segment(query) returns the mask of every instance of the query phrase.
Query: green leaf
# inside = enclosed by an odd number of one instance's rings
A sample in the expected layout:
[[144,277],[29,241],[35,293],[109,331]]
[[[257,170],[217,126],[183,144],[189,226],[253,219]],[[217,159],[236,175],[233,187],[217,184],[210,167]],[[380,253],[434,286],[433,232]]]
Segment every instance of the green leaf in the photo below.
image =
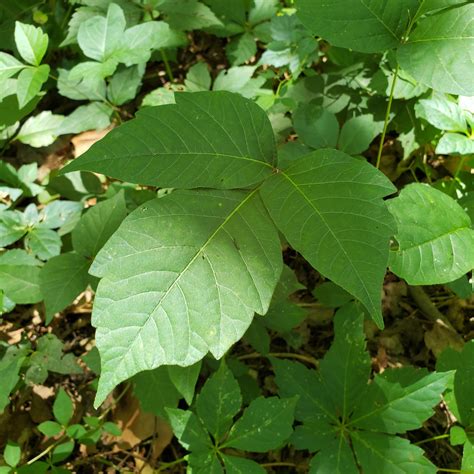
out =
[[57,395],[53,405],[53,413],[56,419],[60,424],[64,426],[68,424],[72,417],[74,409],[72,401],[68,394],[67,394],[63,388],[60,388]]
[[390,267],[392,271],[412,285],[424,285],[450,282],[462,276],[474,267],[474,231],[471,227],[470,218],[457,202],[444,193],[424,184],[413,183],[405,187],[398,197],[387,202],[388,207],[397,222],[398,230],[395,236],[399,245],[398,250],[391,252]]
[[185,83],[186,89],[191,92],[206,91],[210,90],[211,84],[211,78],[207,64],[203,62],[198,62],[191,67],[188,72],[186,76]]
[[[456,370],[453,383],[454,398],[456,406],[456,412],[459,413],[459,420],[464,426],[468,427],[474,423],[474,340],[465,344],[461,352],[458,352],[450,348],[442,352],[437,361],[437,370],[443,371]],[[448,404],[451,408],[449,401]]]
[[17,80],[17,94],[19,106],[23,107],[31,101],[36,96],[40,93],[42,85],[47,81],[50,69],[48,65],[41,65],[34,68],[30,67],[23,69],[20,73]]
[[412,383],[406,384],[401,380],[397,380],[398,371],[403,377],[403,369],[393,369],[381,375],[377,375],[364,396],[364,402],[355,409],[350,423],[359,428],[383,432],[392,434],[401,433],[418,428],[433,414],[433,407],[441,401],[441,394],[445,389],[452,375],[451,373],[430,373],[424,376],[420,376]]
[[[327,437],[321,444],[319,454],[313,458],[311,465],[310,474],[328,473],[341,474],[358,474],[360,471],[355,463],[353,452],[346,438],[340,435],[335,436],[334,429],[331,437]],[[327,428],[323,427],[321,431],[325,432]],[[317,424],[317,431],[322,428]]]
[[43,32],[40,27],[35,27],[32,25],[26,24],[16,21],[15,24],[15,29],[14,33],[16,46],[22,58],[28,63],[34,66],[39,66],[48,46],[48,35]]
[[175,436],[183,447],[193,452],[205,452],[212,451],[213,447],[208,434],[202,425],[198,417],[191,411],[186,411],[178,409],[167,408],[166,410]]
[[0,289],[12,300],[18,304],[31,304],[39,302],[43,299],[40,291],[39,280],[39,276],[40,270],[38,266],[39,262],[23,250],[15,249],[6,252],[0,255]]
[[239,457],[227,455],[221,455],[222,459],[223,459],[226,471],[225,470],[226,474],[266,474],[267,471],[256,462],[250,459]]
[[135,98],[138,90],[141,85],[144,69],[143,64],[122,69],[115,73],[109,83],[107,90],[107,94],[108,98],[112,104],[119,106]]
[[232,428],[226,441],[223,446],[235,448],[253,452],[264,452],[281,447],[284,442],[288,439],[292,432],[292,429],[296,399],[280,399],[276,397],[268,397],[270,398],[259,397],[252,402]]
[[266,180],[262,187],[262,197],[273,219],[290,244],[306,258],[319,272],[336,283],[361,301],[379,326],[383,326],[380,305],[380,291],[388,260],[388,244],[393,231],[393,224],[382,198],[394,191],[393,185],[380,173],[367,163],[353,158],[334,150],[320,150],[298,159],[294,165]]
[[18,72],[25,68],[25,65],[19,61],[13,56],[9,54],[4,52],[0,52],[0,80],[4,81],[9,78],[13,76]]
[[[58,445],[53,449],[51,457],[51,462],[56,464],[68,458],[72,453],[74,449],[75,444],[73,440],[67,441]],[[60,474],[65,474],[64,472]]]
[[77,35],[81,24],[82,24],[89,19],[96,16],[101,13],[100,9],[92,6],[78,6],[73,13],[68,23],[68,32],[66,37],[59,46],[61,47],[73,44],[77,42]]
[[340,307],[351,301],[353,299],[352,296],[339,286],[331,282],[325,282],[318,286],[313,290],[313,294],[318,301],[323,305],[330,308],[335,308]]
[[41,226],[46,228],[53,229],[60,228],[58,232],[61,236],[65,234],[60,230],[67,227],[69,223],[74,222],[80,218],[83,207],[82,203],[73,201],[57,200],[46,205],[40,213]]
[[340,0],[329,2],[322,0],[298,0],[297,14],[306,27],[313,33],[329,41],[332,45],[367,53],[380,52],[399,46],[410,19],[418,9],[419,0],[399,0],[395,2],[383,2],[368,0]]
[[215,81],[213,87],[213,91],[227,91],[239,94],[247,98],[254,98],[259,92],[261,87],[265,82],[264,77],[252,78],[257,66],[243,66],[237,67],[237,66],[220,72]]
[[179,2],[172,0],[167,0],[160,5],[160,9],[166,14],[167,23],[173,28],[180,30],[192,30],[215,26],[224,26],[209,7],[202,3],[196,0],[182,0]]
[[474,138],[470,138],[464,135],[456,133],[445,133],[441,138],[436,148],[435,152],[439,154],[444,154],[448,155],[453,154],[465,155],[474,154]]
[[101,130],[107,128],[110,124],[110,117],[113,112],[113,109],[107,105],[99,102],[94,102],[79,107],[63,120],[57,132],[58,135],[73,133],[75,134],[90,130]]
[[379,433],[363,432],[354,432],[352,435],[352,441],[354,450],[363,472],[381,472],[389,474],[397,474],[401,472],[409,474],[436,474],[437,468],[423,456],[423,450],[420,448],[411,444],[408,440],[393,436],[387,436]]
[[77,38],[78,44],[86,56],[92,59],[103,62],[112,57],[116,51],[120,46],[126,25],[125,17],[122,9],[116,3],[110,3],[108,8],[106,17],[98,15],[84,21],[79,27]]
[[150,60],[151,50],[174,46],[173,41],[173,33],[169,28],[167,23],[160,21],[152,21],[142,24],[136,25],[126,30],[123,35],[119,50],[114,53],[114,58],[128,66],[135,65],[143,65]]
[[263,21],[271,19],[276,13],[279,7],[279,3],[278,0],[252,0],[252,6],[249,11],[248,20],[250,24],[255,25]]
[[216,440],[220,440],[224,434],[228,431],[233,421],[233,417],[240,411],[242,400],[239,384],[238,383],[223,361],[218,370],[206,382],[197,398],[196,405],[196,412],[206,428]]
[[2,381],[0,385],[0,413],[2,413],[5,408],[9,403],[9,396],[12,391],[20,379],[19,373],[23,363],[27,356],[30,348],[29,345],[18,346],[10,345],[0,360],[0,377]]
[[290,299],[291,294],[304,287],[298,281],[294,272],[284,264],[280,279],[277,285],[268,311],[263,318],[260,318],[262,323],[269,328],[275,331],[283,333],[289,332],[293,328],[299,324],[306,317],[306,312],[299,306]]
[[[265,112],[252,102],[239,96],[225,92],[200,92],[196,93],[181,93],[176,95],[176,104],[142,109],[136,118],[113,130],[103,139],[92,146],[89,150],[63,169],[62,173],[78,170],[86,170],[101,173],[130,182],[163,187],[193,188],[198,187],[230,188],[245,187],[259,182],[271,174],[276,155],[273,132]],[[161,134],[151,133],[151,130],[163,130]]]
[[44,298],[46,310],[46,316],[47,322],[56,313],[66,308],[80,293],[86,289],[89,281],[88,269],[91,263],[83,257],[73,252],[69,252],[57,256],[49,260],[41,270],[40,275],[40,287]]
[[61,433],[63,429],[61,425],[58,423],[54,421],[47,421],[40,423],[38,426],[38,430],[45,435],[49,437],[53,437],[56,436]]
[[0,213],[0,247],[5,247],[14,243],[23,237],[27,230],[27,223],[24,216],[21,212],[5,210]]
[[353,155],[356,155],[363,152],[368,149],[370,144],[378,134],[382,133],[383,126],[383,122],[376,122],[372,114],[367,114],[354,117],[345,122],[341,130],[338,144],[340,149],[346,153]]
[[118,228],[126,216],[127,212],[124,196],[124,192],[120,191],[111,198],[105,201],[100,202],[91,208],[84,214],[72,233],[72,241],[74,249],[77,253],[86,257],[95,257],[99,251]]
[[227,56],[230,60],[232,65],[236,66],[240,65],[244,63],[254,56],[257,52],[257,44],[252,34],[250,33],[245,33],[231,40],[226,47],[226,52]]
[[43,147],[52,144],[58,135],[58,131],[64,119],[63,115],[55,115],[50,111],[42,111],[38,115],[30,117],[24,122],[16,138],[18,140],[33,147]]
[[172,366],[168,366],[168,373],[171,380],[180,394],[181,394],[190,406],[194,397],[196,383],[201,369],[201,360],[199,362],[188,367]]
[[295,130],[304,144],[316,149],[321,148],[334,148],[337,143],[339,132],[339,125],[335,115],[323,108],[319,105],[314,103],[310,103],[299,106],[293,116]]
[[21,459],[21,448],[16,442],[8,441],[5,447],[3,455],[5,461],[9,466],[16,467],[19,463]]
[[61,239],[57,232],[47,228],[45,228],[40,225],[35,227],[30,231],[27,234],[25,238],[25,244],[35,256],[42,260],[47,260],[60,254],[61,246],[62,244]]
[[167,409],[177,407],[181,396],[171,380],[166,367],[159,367],[153,370],[141,372],[133,377],[134,389],[134,393],[140,402],[142,410],[162,417],[165,416]]
[[[232,344],[239,340],[251,322],[254,311],[263,314],[267,311],[272,294],[281,272],[281,251],[277,233],[255,191],[248,193],[236,191],[176,191],[167,196],[149,201],[131,213],[99,253],[91,268],[91,274],[103,277],[97,291],[92,322],[97,328],[96,338],[102,361],[102,372],[97,399],[98,405],[114,386],[137,372],[163,365],[191,365],[198,361],[209,351],[217,358],[221,357]],[[233,272],[226,271],[231,265]],[[206,313],[205,321],[200,315]]]
[[444,10],[437,14],[428,16],[421,20],[408,39],[399,49],[397,58],[401,66],[417,80],[439,91],[466,96],[474,95],[474,84],[471,78],[471,73],[474,68],[474,60],[472,53],[474,46],[474,27],[472,20],[474,13],[474,5],[470,3],[455,8]]
[[460,106],[454,101],[442,94],[434,93],[432,98],[420,100],[415,106],[415,110],[417,117],[421,117],[438,129],[455,132],[467,132],[468,130],[467,124],[464,112]]
[[57,81],[58,92],[63,96],[75,100],[104,100],[106,97],[106,84],[102,77],[88,75],[81,77],[71,77],[71,71],[60,68],[58,68],[58,83]]
[[[42,373],[48,373],[45,371],[49,371],[61,374],[82,374],[83,372],[82,368],[77,365],[76,359],[73,354],[63,354],[63,348],[64,344],[55,336],[52,334],[46,334],[38,339],[36,351],[30,356],[30,367],[27,372],[27,380],[28,378],[28,372],[34,373],[37,368],[40,368]],[[43,383],[46,377],[42,381],[38,381],[35,383]]]

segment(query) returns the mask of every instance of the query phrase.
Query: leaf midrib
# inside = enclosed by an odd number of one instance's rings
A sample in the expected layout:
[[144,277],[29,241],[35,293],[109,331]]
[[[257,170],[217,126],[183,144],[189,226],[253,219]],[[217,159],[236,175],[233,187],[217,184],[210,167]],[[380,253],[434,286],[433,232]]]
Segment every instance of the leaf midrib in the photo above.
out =
[[371,298],[366,286],[357,269],[350,258],[342,244],[340,242],[333,230],[324,217],[324,216],[308,197],[295,181],[293,181],[289,175],[282,171],[281,173],[303,197],[314,210],[318,215],[342,251],[346,259],[349,263],[355,274],[360,283],[361,289],[362,287],[372,307],[372,311],[377,312],[375,307],[373,306]]
[[[177,284],[182,276],[187,272],[190,267],[196,260],[206,247],[211,243],[214,238],[225,226],[229,221],[243,206],[246,202],[258,192],[259,188],[256,188],[249,193],[232,211],[216,229],[201,247],[197,251],[189,262],[173,281],[154,307],[149,314],[134,337],[134,339],[138,338],[145,327],[152,317],[156,310],[164,301],[172,290]],[[127,349],[120,359],[119,366],[123,364],[123,362],[129,354],[132,349],[133,344],[129,344]]]

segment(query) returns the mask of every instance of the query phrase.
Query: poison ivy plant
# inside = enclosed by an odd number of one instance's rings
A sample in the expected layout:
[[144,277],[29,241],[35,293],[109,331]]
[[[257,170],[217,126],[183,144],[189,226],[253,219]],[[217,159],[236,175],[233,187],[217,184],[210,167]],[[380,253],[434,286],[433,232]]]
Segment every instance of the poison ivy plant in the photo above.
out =
[[337,312],[334,320],[335,336],[334,343],[321,362],[318,371],[308,369],[299,362],[272,360],[280,395],[284,397],[298,396],[295,417],[300,423],[292,437],[292,443],[299,449],[306,449],[317,453],[311,463],[311,473],[329,472],[348,473],[357,473],[361,467],[364,472],[398,472],[401,465],[405,473],[435,473],[437,468],[423,456],[423,451],[405,439],[394,435],[418,428],[432,413],[432,407],[437,404],[453,373],[432,373],[408,367],[401,369],[388,369],[368,383],[370,372],[370,356],[365,350],[365,339],[363,331],[363,313],[353,304],[348,304]]
[[397,221],[398,231],[395,236],[398,243],[398,249],[391,251],[390,264],[391,270],[411,284],[421,285],[450,282],[459,278],[469,271],[474,268],[474,231],[471,227],[471,220],[467,214],[456,201],[442,192],[423,184],[410,184],[403,189],[398,197],[387,202],[388,208]]
[[[103,370],[97,398],[99,404],[115,385],[138,372],[166,364],[186,366],[197,362],[210,350],[218,359],[240,338],[251,323],[254,312],[265,315],[282,267],[277,231],[272,219],[290,242],[320,271],[360,299],[378,324],[382,325],[379,294],[388,258],[388,241],[393,232],[392,220],[381,198],[394,191],[390,182],[368,164],[331,149],[304,156],[285,171],[276,167],[273,133],[265,112],[251,102],[235,94],[202,92],[176,95],[176,103],[143,110],[136,119],[115,130],[64,169],[62,173],[82,169],[109,174],[133,182],[183,188],[212,187],[226,191],[182,190],[146,203],[131,213],[97,256],[90,273],[101,278],[94,306],[93,324],[97,327],[97,342],[102,358]],[[147,133],[153,123],[164,132],[159,134]],[[116,318],[125,312],[129,315],[126,322]],[[127,142],[127,152],[123,153],[122,138]],[[207,314],[206,322],[200,319],[199,314]],[[229,190],[244,187],[247,191]]]
[[453,382],[448,386],[448,390],[445,395],[445,399],[461,426],[453,426],[451,429],[451,444],[456,445],[463,445],[464,454],[461,469],[467,472],[474,469],[474,387],[473,379],[474,355],[474,341],[469,341],[464,347],[460,353],[450,348],[445,350],[438,359],[436,367],[438,371],[442,372],[452,370],[456,370]]
[[183,447],[190,451],[188,459],[189,467],[196,473],[226,473],[235,472],[264,473],[265,469],[254,461],[235,455],[235,449],[258,453],[281,447],[292,433],[293,414],[296,402],[295,398],[280,399],[276,397],[264,398],[260,397],[252,401],[237,421],[233,420],[241,410],[242,400],[239,385],[223,361],[219,368],[206,382],[197,398],[192,410],[167,409],[167,413],[176,436]]
[[360,0],[326,2],[322,0],[299,0],[297,13],[303,23],[315,34],[327,40],[333,45],[368,53],[382,52],[396,48],[399,65],[420,82],[439,91],[463,95],[474,95],[474,88],[470,76],[474,63],[471,53],[474,45],[472,18],[474,14],[474,5],[460,1],[436,3],[416,0],[403,0],[388,3]]

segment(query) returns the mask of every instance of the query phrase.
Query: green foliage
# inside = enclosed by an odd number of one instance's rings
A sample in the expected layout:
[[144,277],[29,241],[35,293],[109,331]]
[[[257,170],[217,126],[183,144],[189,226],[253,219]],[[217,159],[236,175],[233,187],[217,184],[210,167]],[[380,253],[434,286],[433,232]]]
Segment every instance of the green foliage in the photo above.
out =
[[321,472],[329,469],[333,472],[358,472],[357,464],[366,472],[373,472],[375,468],[384,472],[396,472],[396,466],[404,466],[404,472],[436,472],[436,468],[422,456],[421,449],[394,435],[418,428],[432,413],[432,408],[438,401],[452,374],[431,374],[410,368],[389,370],[375,377],[371,384],[367,382],[370,372],[370,359],[365,349],[362,313],[353,305],[346,305],[335,315],[335,341],[321,363],[318,371],[310,370],[298,362],[274,360],[273,364],[281,397],[298,396],[295,414],[296,419],[302,422],[296,429],[292,439],[297,448],[317,452],[311,464],[311,472]]
[[[474,148],[473,29],[474,4],[460,0],[405,0],[386,2],[367,0],[79,0],[0,2],[0,272],[0,418],[3,423],[0,474],[145,469],[173,472],[183,462],[192,473],[263,473],[274,468],[315,473],[429,473],[441,470],[474,471],[473,349],[469,322],[473,291]],[[138,434],[154,420],[156,434],[130,451],[124,444],[138,414]],[[170,428],[177,439],[165,447]],[[408,285],[438,285],[416,291]],[[166,448],[157,460],[152,452]],[[116,421],[127,430],[124,439]]]
[[[389,209],[397,221],[398,231],[395,236],[399,248],[391,252],[390,266],[391,270],[411,284],[418,285],[438,283],[446,283],[457,279],[474,267],[474,231],[471,227],[471,222],[469,217],[456,201],[440,191],[423,184],[412,184],[403,189],[400,196],[388,202]],[[439,219],[442,214],[444,219]]]
[[167,411],[173,430],[181,444],[192,453],[189,456],[189,465],[195,472],[224,472],[222,464],[227,468],[226,472],[240,472],[239,469],[245,469],[245,472],[260,473],[264,471],[256,462],[229,455],[226,451],[226,447],[253,452],[263,452],[280,447],[288,439],[292,432],[292,425],[296,399],[280,399],[276,397],[265,398],[260,397],[251,402],[238,420],[234,421],[235,416],[240,412],[242,403],[240,389],[231,372],[223,361],[217,371],[205,383],[197,399],[195,410],[168,409]]

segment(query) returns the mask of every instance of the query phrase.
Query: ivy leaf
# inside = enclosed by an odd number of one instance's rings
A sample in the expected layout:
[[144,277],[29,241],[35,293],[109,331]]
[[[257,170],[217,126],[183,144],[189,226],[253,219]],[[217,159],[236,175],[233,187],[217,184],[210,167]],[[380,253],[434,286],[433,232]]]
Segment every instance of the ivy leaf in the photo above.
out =
[[292,428],[296,399],[280,399],[276,397],[268,397],[270,398],[259,397],[252,402],[232,428],[223,447],[230,447],[253,452],[263,452],[279,448],[288,439],[292,432]]
[[297,14],[300,19],[311,32],[328,40],[332,45],[367,53],[382,52],[398,46],[400,42],[411,17],[418,9],[419,0],[399,0],[395,2],[377,2],[362,0],[344,0],[328,2],[324,0],[299,0]]
[[50,69],[49,65],[41,65],[34,68],[31,67],[23,69],[20,73],[17,80],[17,95],[20,108],[24,106],[40,93],[42,85],[47,81]]
[[336,116],[332,113],[323,108],[318,104],[312,103],[300,105],[293,116],[295,130],[304,144],[316,149],[321,148],[334,148],[337,143],[339,132],[339,125]]
[[58,135],[58,130],[64,119],[63,115],[55,115],[50,111],[42,111],[38,115],[29,117],[22,126],[16,138],[21,142],[29,145],[33,147],[42,147],[47,146],[54,142]]
[[474,94],[474,84],[471,78],[474,62],[472,54],[474,47],[474,27],[472,21],[474,14],[474,5],[470,3],[454,8],[448,9],[437,14],[428,16],[421,20],[406,42],[399,48],[397,57],[401,66],[417,80],[439,91],[460,95],[470,96]]
[[79,222],[72,232],[72,241],[74,249],[78,254],[88,258],[95,257],[99,251],[118,228],[127,214],[124,192],[120,191],[113,197],[97,204],[88,210],[81,218]]
[[110,390],[121,381],[140,371],[154,368],[164,364],[188,366],[198,361],[209,351],[219,359],[233,343],[240,339],[250,324],[254,313],[265,314],[282,268],[280,245],[277,233],[256,192],[222,191],[175,191],[170,195],[147,202],[130,214],[98,254],[91,268],[91,273],[102,278],[97,291],[92,321],[97,330],[96,338],[102,361],[102,371],[96,403],[100,404]]
[[171,380],[178,391],[190,406],[194,397],[195,388],[201,369],[201,360],[199,362],[188,367],[172,366],[168,366],[168,373]]
[[19,61],[13,56],[9,54],[4,52],[0,52],[0,79],[2,82],[14,75],[18,72],[25,68],[25,65]]
[[34,66],[39,66],[48,46],[48,35],[43,32],[40,27],[35,27],[32,25],[26,24],[16,21],[14,34],[16,47],[22,58],[28,63]]
[[391,252],[390,267],[392,271],[412,285],[425,285],[451,282],[474,268],[474,234],[469,216],[456,201],[444,193],[427,185],[415,183],[405,187],[398,197],[387,202],[388,207],[397,222],[398,230],[395,237],[399,245],[398,250]]
[[456,154],[465,155],[474,154],[474,138],[470,138],[464,135],[456,133],[445,133],[441,138],[436,148],[435,152],[439,154],[447,154],[445,155]]
[[112,104],[119,106],[135,98],[138,90],[141,85],[142,79],[144,72],[144,64],[122,69],[115,73],[109,83],[107,90],[107,96]]
[[16,211],[5,210],[0,213],[0,247],[5,247],[14,243],[23,237],[27,230],[27,223],[24,216],[21,212],[14,210]]
[[25,238],[25,242],[27,246],[35,256],[36,256],[41,260],[47,260],[60,254],[62,244],[61,239],[57,232],[39,225],[34,227],[31,231],[28,232]]
[[[302,424],[297,427],[292,439],[297,448],[317,452],[311,463],[311,473],[330,472],[346,473],[371,472],[400,472],[400,465],[407,466],[406,472],[436,473],[436,468],[422,456],[422,450],[393,435],[417,428],[432,414],[432,407],[438,403],[452,373],[429,373],[409,367],[387,371],[380,375],[369,385],[368,380],[371,367],[369,354],[364,350],[363,314],[359,312],[355,319],[351,313],[356,310],[353,303],[338,311],[335,316],[335,341],[321,362],[319,371],[309,370],[300,363],[278,360],[273,360],[280,396],[299,396],[295,416]],[[359,449],[351,449],[357,445]]]
[[110,124],[110,117],[113,111],[113,109],[105,104],[98,102],[92,102],[92,103],[78,107],[69,115],[63,120],[57,132],[59,135],[72,133],[77,134],[89,130],[101,130],[107,128]]
[[365,472],[380,472],[383,465],[383,472],[389,474],[395,474],[401,472],[412,474],[434,474],[438,470],[423,455],[423,450],[416,446],[410,444],[409,440],[398,437],[368,432],[354,432],[352,436],[352,441],[355,453],[360,464],[363,468]]
[[72,417],[74,409],[74,407],[71,399],[68,395],[63,388],[60,388],[57,395],[53,405],[53,412],[54,416],[59,423],[64,426],[68,424]]
[[163,417],[166,415],[166,410],[170,408],[177,408],[180,398],[180,394],[171,380],[168,372],[167,367],[159,367],[149,371],[142,372],[133,376],[134,394],[140,402],[142,410]]
[[471,426],[474,422],[474,341],[469,341],[464,346],[461,352],[458,352],[453,349],[449,348],[442,352],[438,359],[436,367],[438,371],[446,371],[455,370],[453,385],[449,388],[453,393],[453,397],[446,397],[448,405],[454,412],[461,423],[466,427]]
[[222,22],[218,19],[210,8],[206,5],[196,0],[183,0],[179,2],[172,0],[167,0],[160,5],[160,9],[167,15],[167,23],[173,28],[180,30],[190,30],[199,29],[216,26],[223,26]]
[[242,402],[242,398],[239,385],[233,375],[224,362],[222,362],[218,370],[207,380],[198,397],[196,403],[196,410],[205,427],[216,440],[220,440],[224,434],[228,431],[233,422],[233,418],[240,410]]
[[193,453],[201,452],[206,454],[214,448],[208,434],[202,425],[198,417],[191,411],[186,411],[178,409],[168,408],[166,410],[174,433],[181,445]]
[[99,15],[93,17],[86,20],[80,25],[77,36],[77,40],[80,47],[86,56],[92,59],[102,62],[112,57],[115,52],[119,49],[126,25],[125,17],[122,9],[116,3],[110,3],[108,8],[106,17]]
[[340,149],[346,153],[353,155],[356,155],[363,152],[368,149],[371,142],[382,132],[383,126],[383,122],[375,120],[372,114],[366,114],[354,117],[345,122],[341,130],[338,144]]
[[3,290],[6,296],[18,304],[31,304],[39,302],[43,299],[40,289],[39,282],[40,262],[24,251],[19,249],[14,249],[6,252],[0,255],[0,289]]
[[15,387],[20,378],[19,374],[23,363],[29,352],[30,348],[29,345],[17,346],[11,345],[8,347],[0,360],[0,375],[2,382],[0,385],[0,413],[3,413],[3,411],[9,402],[9,396],[11,392]]
[[294,165],[266,180],[262,187],[262,197],[274,221],[293,247],[303,255],[317,270],[352,294],[362,302],[379,326],[383,326],[380,304],[380,291],[388,262],[389,240],[393,233],[393,222],[382,198],[395,190],[388,179],[367,163],[353,158],[334,150],[320,150],[298,159]]
[[468,130],[466,119],[462,109],[458,104],[444,95],[434,93],[431,98],[419,100],[415,106],[415,110],[417,117],[421,117],[438,129],[455,132],[467,132]]
[[[354,426],[368,430],[379,431],[392,434],[401,433],[417,428],[433,414],[432,407],[441,401],[440,395],[445,389],[452,375],[451,373],[433,373],[425,374],[422,370],[416,371],[409,368],[403,369],[393,369],[381,375],[376,376],[364,395],[364,403],[359,405],[354,411],[351,422]],[[403,381],[404,372],[409,374],[409,384]]]
[[226,474],[266,474],[266,470],[253,460],[240,457],[221,454],[222,459],[226,470]]
[[91,264],[85,258],[73,252],[62,254],[50,259],[41,270],[40,275],[40,287],[44,298],[46,309],[46,321],[48,322],[54,314],[66,308],[80,293],[86,289],[89,281],[88,269]]
[[[276,155],[273,131],[265,113],[258,105],[237,95],[225,92],[176,93],[176,104],[145,108],[138,113],[136,118],[113,130],[82,155],[64,168],[62,173],[78,170],[85,170],[101,173],[130,182],[165,187],[193,188],[197,187],[230,188],[246,187],[259,182],[271,174]],[[128,144],[124,150],[124,140]]]

